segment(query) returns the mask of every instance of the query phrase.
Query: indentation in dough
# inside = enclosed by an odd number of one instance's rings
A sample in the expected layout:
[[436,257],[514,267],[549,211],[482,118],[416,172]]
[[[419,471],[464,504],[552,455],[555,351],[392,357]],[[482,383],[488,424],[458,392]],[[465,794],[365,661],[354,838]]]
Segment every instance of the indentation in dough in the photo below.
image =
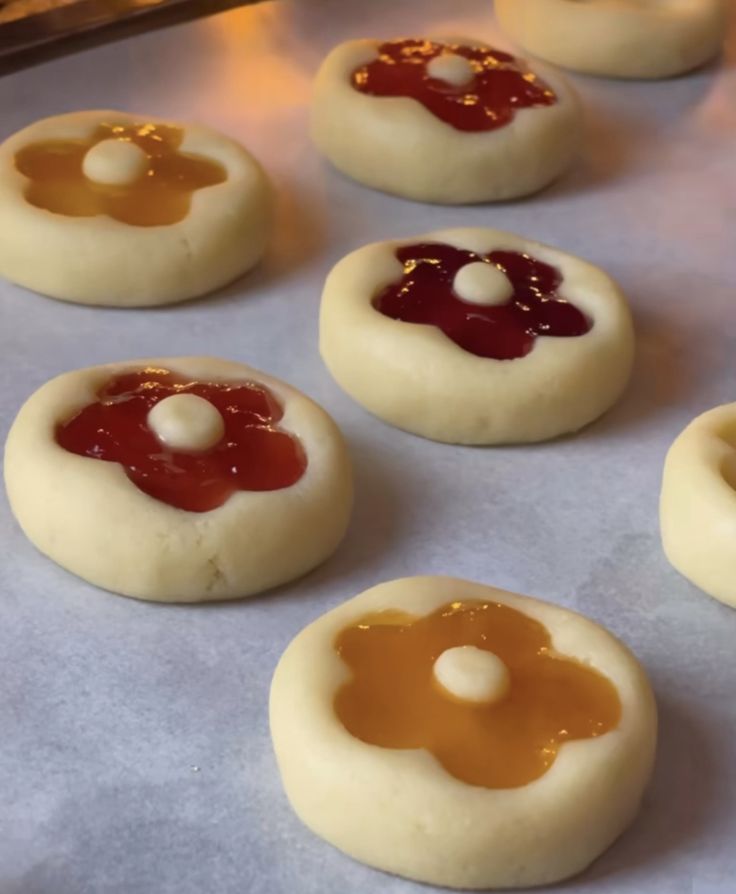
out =
[[[419,38],[385,41],[378,46],[378,57],[353,71],[351,80],[353,87],[362,93],[379,97],[409,97],[421,103],[431,114],[458,130],[480,132],[494,130],[510,124],[520,110],[554,105],[559,100],[553,89],[523,63],[507,53],[490,47],[438,42]],[[459,67],[463,63],[441,60],[452,56],[463,58],[474,75],[468,80]]]
[[722,462],[720,470],[725,482],[736,491],[736,418],[731,424],[727,425],[721,430],[720,437],[731,449]]
[[176,126],[147,124],[125,125],[101,123],[87,139],[59,139],[27,144],[16,153],[15,164],[18,171],[30,181],[25,189],[25,198],[31,205],[57,214],[74,217],[88,217],[104,214],[120,222],[136,226],[161,226],[173,224],[185,218],[189,212],[193,193],[227,181],[227,171],[216,161],[180,151],[185,132]]
[[[222,505],[237,491],[270,491],[290,487],[300,479],[307,467],[307,457],[298,439],[278,426],[284,408],[265,386],[252,382],[196,382],[161,368],[148,367],[143,370],[124,372],[112,378],[97,393],[97,400],[57,427],[56,440],[64,450],[99,461],[120,463],[130,480],[146,494],[180,509],[195,512],[208,512]],[[224,423],[224,435],[208,449],[176,449],[168,431],[160,438],[149,423],[152,409],[171,397],[189,395],[202,399],[203,403],[191,405],[205,410],[218,430],[219,425],[208,405],[212,406]],[[214,438],[216,432],[213,428],[198,445]],[[175,428],[180,420],[166,420]],[[167,405],[182,408],[181,401]],[[193,442],[188,428],[187,444]]]
[[[393,319],[405,322],[437,326],[447,337],[462,349],[481,357],[508,360],[524,357],[533,349],[537,337],[575,337],[587,334],[593,323],[559,291],[564,278],[560,270],[528,254],[504,250],[495,250],[483,255],[444,243],[427,242],[400,246],[395,253],[404,268],[404,275],[388,286],[373,299],[373,306],[381,313]],[[507,301],[499,301],[506,288],[512,291]],[[476,302],[462,299],[456,289],[470,298],[476,297]],[[458,281],[458,275],[464,267],[474,268],[462,274]],[[475,280],[476,270],[481,280],[479,288]]]
[[[547,772],[564,742],[595,738],[616,728],[621,718],[621,704],[615,684],[590,666],[553,650],[550,631],[538,621],[503,603],[467,600],[442,605],[426,616],[407,618],[401,610],[389,609],[381,619],[375,613],[358,618],[339,633],[333,645],[352,676],[335,693],[334,708],[337,717],[351,735],[371,745],[394,749],[427,749],[456,780],[488,788],[512,788],[525,785]],[[494,658],[505,666],[511,681],[504,696],[484,702],[454,697],[436,681],[435,667],[453,690],[473,695],[470,681],[486,675],[495,694],[503,693],[503,671],[490,665]],[[474,654],[477,650],[492,653],[490,661]],[[468,667],[475,660],[481,671],[475,675]]]
[[733,453],[726,457],[721,471],[725,481],[730,487],[736,490],[736,449]]

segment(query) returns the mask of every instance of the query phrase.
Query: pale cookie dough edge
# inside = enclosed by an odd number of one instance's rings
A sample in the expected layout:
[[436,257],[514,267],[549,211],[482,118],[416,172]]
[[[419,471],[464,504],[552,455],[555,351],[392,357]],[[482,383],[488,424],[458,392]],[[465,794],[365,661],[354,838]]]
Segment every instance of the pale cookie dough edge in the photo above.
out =
[[263,169],[244,147],[225,136],[198,125],[155,119],[153,123],[177,126],[186,131],[181,150],[211,158],[226,167],[228,181],[194,192],[189,213],[183,220],[167,226],[133,227],[103,215],[89,218],[63,216],[31,205],[22,197],[28,180],[15,169],[14,155],[23,146],[52,139],[84,138],[102,121],[131,124],[154,119],[107,110],[72,113],[41,120],[8,138],[0,147],[0,274],[14,283],[48,296],[76,303],[128,307],[164,305],[198,297],[223,286],[250,270],[262,257],[271,234],[273,210],[273,189]]
[[[339,429],[323,409],[292,387],[246,365],[208,358],[164,358],[115,363],[64,374],[43,385],[23,404],[7,438],[4,469],[6,489],[13,513],[31,542],[53,561],[99,587],[136,598],[168,602],[194,602],[237,598],[260,592],[300,576],[327,558],[336,548],[345,533],[352,505],[352,475],[347,451]],[[290,487],[271,492],[237,492],[219,508],[205,513],[185,512],[146,495],[128,479],[121,465],[70,454],[55,442],[55,425],[95,399],[96,390],[114,374],[147,366],[162,366],[202,380],[255,381],[270,389],[285,408],[279,427],[299,438],[307,455],[308,467],[300,480]]]
[[729,606],[736,607],[736,553],[733,546],[736,541],[736,402],[709,410],[696,418],[678,435],[668,451],[664,464],[660,500],[660,526],[663,549],[668,560],[675,569],[701,590]]
[[[541,190],[570,166],[577,150],[581,116],[576,94],[560,75],[535,62],[533,70],[553,88],[559,100],[553,105],[519,110],[511,123],[494,131],[462,132],[440,120],[414,99],[398,97],[376,97],[358,92],[349,81],[353,70],[374,56],[378,40],[357,40],[338,45],[325,59],[315,79],[312,106],[312,137],[318,148],[338,170],[364,185],[414,200],[444,204],[475,203],[515,198]],[[482,42],[466,39],[469,45],[486,46]]]
[[[579,872],[611,844],[635,816],[652,767],[656,740],[656,707],[646,675],[632,654],[607,631],[585,618],[557,607],[477,584],[444,577],[416,577],[378,585],[321,617],[296,636],[280,660],[271,687],[270,717],[273,742],[286,793],[296,813],[316,834],[360,861],[397,874],[440,885],[474,888],[536,885],[553,882]],[[342,629],[369,613],[394,608],[422,615],[448,602],[490,598],[513,606],[546,624],[559,651],[596,667],[616,684],[624,711],[619,729],[599,738],[564,744],[553,767],[539,780],[517,789],[487,790],[454,780],[427,752],[386,749],[364,744],[347,733],[333,712],[333,698],[349,673],[334,651],[334,639]]]
[[495,0],[496,17],[504,30],[528,53],[562,67],[587,74],[626,79],[660,79],[683,74],[700,66],[718,54],[724,38],[726,21],[725,4],[718,0],[693,0],[670,11],[655,4],[655,9],[605,8],[601,5],[572,3],[567,0]]
[[[339,261],[328,275],[323,292],[320,314],[320,350],[323,360],[340,386],[367,410],[388,423],[421,436],[450,443],[489,444],[534,442],[576,431],[600,416],[618,400],[630,377],[634,352],[633,325],[627,303],[617,285],[605,272],[579,258],[519,236],[485,228],[459,228],[363,246]],[[437,327],[405,323],[388,318],[372,307],[372,299],[387,285],[401,276],[401,265],[393,254],[398,245],[439,241],[481,252],[499,248],[530,252],[543,261],[559,267],[565,276],[561,291],[595,322],[588,334],[569,338],[539,337],[528,356],[504,362],[472,355],[453,343]]]

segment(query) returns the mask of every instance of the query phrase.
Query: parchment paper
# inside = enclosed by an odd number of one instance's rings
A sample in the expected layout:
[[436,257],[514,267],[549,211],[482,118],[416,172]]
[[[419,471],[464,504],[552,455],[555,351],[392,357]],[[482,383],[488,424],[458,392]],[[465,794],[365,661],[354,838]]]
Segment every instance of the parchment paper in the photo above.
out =
[[[14,894],[364,894],[378,890],[398,894],[427,890],[356,864],[310,834],[292,814],[280,786],[267,728],[267,696],[271,673],[285,645],[307,621],[376,582],[414,573],[445,573],[481,580],[571,606],[604,623],[632,647],[651,673],[661,711],[661,742],[654,780],[637,824],[582,877],[549,890],[596,894],[733,894],[736,890],[736,612],[699,593],[668,565],[659,546],[657,505],[662,459],[673,438],[696,413],[736,398],[736,78],[734,29],[724,60],[692,76],[659,83],[628,83],[573,77],[587,108],[587,135],[580,162],[568,176],[534,199],[473,209],[428,207],[374,193],[342,178],[318,158],[306,137],[309,82],[327,48],[346,37],[451,33],[499,39],[489,1],[361,2],[305,0],[252,6],[81,53],[0,79],[1,138],[42,116],[82,108],[106,107],[207,123],[243,140],[267,166],[279,188],[278,234],[266,263],[250,276],[209,299],[163,310],[121,311],[73,307],[0,283],[0,412],[3,438],[21,402],[49,377],[71,368],[138,356],[212,353],[247,362],[289,380],[324,404],[343,428],[354,456],[358,500],[348,538],[334,558],[303,580],[248,602],[203,607],[151,606],[97,591],[37,554],[16,526],[4,501],[0,507],[0,743],[0,893]],[[320,286],[333,261],[367,241],[464,224],[498,226],[558,245],[603,266],[620,281],[633,306],[639,340],[635,379],[613,412],[574,438],[522,449],[461,449],[425,442],[372,419],[337,389],[319,360],[316,336]]]

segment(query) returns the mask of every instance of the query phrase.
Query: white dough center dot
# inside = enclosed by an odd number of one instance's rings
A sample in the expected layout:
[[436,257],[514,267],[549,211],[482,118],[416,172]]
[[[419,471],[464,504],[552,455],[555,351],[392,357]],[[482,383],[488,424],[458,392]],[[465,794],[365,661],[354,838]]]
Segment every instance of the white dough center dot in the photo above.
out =
[[492,652],[472,646],[460,646],[448,649],[441,653],[434,663],[433,671],[436,682],[453,697],[460,700],[476,703],[491,703],[501,700],[506,694],[510,685],[510,677],[508,669],[501,659]]
[[219,442],[224,435],[225,427],[223,417],[215,406],[207,400],[194,394],[184,393],[170,396],[156,403],[148,413],[147,424],[161,443],[172,450],[199,452],[209,449]]
[[457,271],[453,283],[453,288],[457,296],[467,302],[489,306],[506,304],[514,294],[513,286],[509,279],[499,268],[492,264],[478,261],[466,264]]
[[122,186],[132,184],[145,173],[149,164],[149,157],[141,147],[129,140],[111,138],[102,141],[91,147],[84,157],[82,166],[84,175],[90,180],[103,185]]
[[430,77],[459,87],[468,83],[475,77],[475,71],[470,61],[462,56],[447,52],[443,53],[433,58],[427,65],[427,71]]

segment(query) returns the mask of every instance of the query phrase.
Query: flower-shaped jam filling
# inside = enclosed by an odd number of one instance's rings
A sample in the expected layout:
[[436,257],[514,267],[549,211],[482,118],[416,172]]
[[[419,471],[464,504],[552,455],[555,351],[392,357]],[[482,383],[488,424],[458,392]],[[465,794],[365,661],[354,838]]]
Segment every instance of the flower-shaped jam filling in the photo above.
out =
[[186,511],[205,512],[219,507],[236,491],[270,491],[290,487],[302,477],[308,462],[299,440],[275,426],[284,414],[278,400],[262,385],[251,382],[195,382],[163,369],[149,368],[113,377],[98,393],[99,399],[56,428],[56,439],[60,446],[74,454],[120,464],[131,481],[147,495]]
[[618,727],[622,708],[616,688],[606,677],[584,664],[555,652],[547,629],[537,621],[508,606],[493,602],[453,602],[422,618],[390,610],[366,617],[340,632],[334,647],[353,675],[337,692],[334,704],[336,715],[351,735],[367,743],[390,749],[427,749],[452,776],[466,783],[493,789],[520,787],[542,776],[551,767],[563,742],[598,737]]
[[528,255],[510,251],[494,251],[484,255],[445,244],[428,243],[404,246],[396,250],[396,256],[405,268],[402,278],[384,289],[374,300],[374,307],[389,318],[406,322],[434,325],[461,348],[477,356],[502,360],[523,357],[532,350],[537,336],[581,336],[592,328],[585,315],[557,292],[563,278],[559,270]]
[[118,221],[135,226],[172,225],[188,216],[193,191],[223,182],[228,178],[224,168],[216,162],[179,151],[184,135],[182,130],[172,126],[148,124],[131,126],[100,124],[94,133],[86,139],[62,139],[27,145],[16,153],[15,166],[30,181],[25,190],[25,198],[32,205],[58,214],[75,217],[106,215]]
[[553,105],[558,99],[551,88],[509,54],[495,49],[464,46],[416,39],[387,41],[378,47],[379,57],[359,68],[352,73],[352,85],[361,92],[380,97],[407,97],[415,99],[442,121],[461,131],[488,131],[510,124],[518,109]]

